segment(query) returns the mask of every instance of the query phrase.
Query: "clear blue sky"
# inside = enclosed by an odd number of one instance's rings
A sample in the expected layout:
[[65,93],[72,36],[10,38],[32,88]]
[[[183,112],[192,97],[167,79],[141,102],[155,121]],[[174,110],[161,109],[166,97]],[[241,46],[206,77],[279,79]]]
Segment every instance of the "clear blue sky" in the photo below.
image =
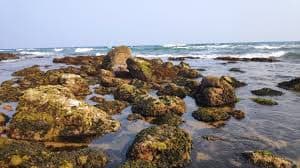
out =
[[130,45],[153,44],[180,43],[225,42],[252,41],[295,41],[300,40],[300,0],[105,0],[0,0],[0,48],[46,47],[81,46],[94,46],[126,44]]

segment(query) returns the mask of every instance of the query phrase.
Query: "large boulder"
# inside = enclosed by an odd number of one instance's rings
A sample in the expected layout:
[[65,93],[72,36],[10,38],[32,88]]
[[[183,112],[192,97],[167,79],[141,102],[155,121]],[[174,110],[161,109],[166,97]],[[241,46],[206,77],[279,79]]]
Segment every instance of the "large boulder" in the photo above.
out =
[[292,90],[300,92],[300,77],[293,79],[289,81],[285,81],[278,84],[278,87],[289,90]]
[[136,96],[135,102],[132,107],[132,112],[134,113],[138,113],[144,116],[145,117],[159,117],[164,115],[168,113],[171,113],[176,114],[181,116],[185,111],[185,102],[178,97],[174,96],[161,96],[157,98],[153,97],[149,95],[142,95],[137,97]]
[[131,50],[129,47],[125,46],[117,46],[119,47],[115,47],[111,50],[108,53],[104,58],[102,65],[104,69],[115,70],[113,71],[123,70],[127,68],[127,64],[126,63],[127,59],[131,57],[132,55]]
[[95,107],[89,105],[82,101],[76,100],[74,95],[68,88],[57,85],[49,85],[45,86],[41,86],[33,89],[29,89],[25,91],[23,96],[21,97],[17,108],[17,112],[15,113],[9,126],[10,128],[9,137],[16,139],[21,139],[43,141],[58,141],[62,138],[67,137],[77,137],[84,138],[90,136],[99,135],[118,130],[120,123],[114,120],[103,111]]
[[208,76],[203,78],[201,83],[194,94],[194,96],[198,105],[205,106],[212,106],[210,107],[219,106],[230,105],[235,103],[236,102],[236,98],[235,91],[231,84],[230,84],[225,80],[222,78],[220,78],[212,76]]
[[[192,141],[191,136],[180,128],[164,125],[160,126],[155,126],[147,128],[138,133],[135,139],[128,152],[127,151],[127,156],[130,161],[124,164],[129,166],[129,168],[132,163],[134,165],[139,164],[141,165],[135,167],[143,167],[143,165],[149,165],[145,167],[168,167],[172,168],[179,167],[184,167],[190,160],[191,149],[192,145]],[[151,164],[144,164],[149,163]]]
[[56,151],[48,149],[44,144],[33,142],[19,141],[0,137],[0,167],[3,168],[19,167],[26,168],[32,168],[36,167],[41,168],[55,168],[53,167],[62,168],[84,167],[103,168],[107,164],[108,158],[102,150],[98,149],[93,149],[87,148],[75,150],[64,150]]

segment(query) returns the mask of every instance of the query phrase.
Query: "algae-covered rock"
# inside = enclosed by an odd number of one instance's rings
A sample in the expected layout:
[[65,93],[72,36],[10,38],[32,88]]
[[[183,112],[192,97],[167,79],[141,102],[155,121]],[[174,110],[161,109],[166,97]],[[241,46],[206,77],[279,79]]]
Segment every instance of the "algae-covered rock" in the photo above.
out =
[[166,114],[156,118],[151,121],[152,124],[161,125],[166,124],[172,126],[178,126],[183,123],[183,121],[181,117],[181,116],[171,113],[168,113]]
[[229,119],[230,117],[229,113],[232,111],[233,111],[233,109],[229,107],[202,107],[192,113],[192,116],[196,119],[200,121],[209,122],[224,121]]
[[118,70],[122,70],[127,68],[126,60],[131,57],[131,50],[129,47],[125,46],[117,46],[119,47],[115,47],[111,50],[108,53],[104,58],[102,65],[103,68],[106,69],[117,71]]
[[201,77],[201,75],[198,70],[194,69],[193,69],[186,63],[182,62],[177,66],[178,70],[178,76],[180,76],[186,78],[197,78]]
[[229,83],[232,87],[237,88],[242,87],[248,85],[244,82],[242,82],[233,77],[229,76],[222,76],[221,79],[222,79]]
[[5,114],[1,112],[0,113],[0,126],[4,126],[9,120],[9,117]]
[[185,111],[185,102],[178,97],[172,96],[161,96],[157,98],[153,97],[149,95],[142,95],[137,97],[136,96],[135,102],[132,107],[132,112],[141,114],[142,115],[146,117],[156,117],[164,115],[168,113],[172,113],[181,116]]
[[94,91],[96,94],[104,95],[111,94],[114,92],[115,88],[109,87],[108,87],[99,86],[95,88]]
[[128,161],[127,161],[120,166],[120,168],[157,168],[156,164],[153,163],[149,161],[139,160],[130,160]]
[[284,94],[280,91],[274,90],[270,88],[261,88],[263,89],[253,90],[252,89],[251,93],[258,96],[280,96]]
[[126,84],[122,84],[124,85],[121,85],[115,90],[113,94],[115,99],[126,101],[132,103],[136,100],[135,99],[137,96],[147,94],[147,92],[145,90],[139,89],[132,85]]
[[152,84],[146,82],[141,80],[135,79],[134,79],[129,83],[139,89],[148,90],[152,88]]
[[194,96],[198,105],[205,106],[209,106],[213,107],[218,106],[233,105],[236,101],[236,97],[234,88],[227,81],[222,78],[220,78],[212,76],[206,76],[208,77],[204,77],[200,85],[195,92]]
[[33,66],[25,68],[21,70],[17,71],[12,74],[12,76],[24,76],[35,75],[39,74],[41,75],[45,72],[41,71],[41,70],[39,66],[40,65],[33,65]]
[[296,168],[297,166],[291,161],[285,158],[278,156],[274,155],[272,152],[264,150],[259,150],[255,151],[248,151],[243,153],[244,156],[250,161],[254,164],[258,166],[269,168]]
[[190,160],[191,149],[192,145],[192,141],[191,136],[180,128],[164,125],[160,126],[155,126],[147,128],[138,133],[135,139],[128,152],[127,151],[127,156],[130,161],[140,161],[138,160],[149,162],[154,165],[161,168],[166,167],[184,167]]
[[102,56],[78,56],[74,57],[68,56],[67,57],[59,58],[54,58],[53,61],[55,63],[63,63],[69,65],[97,65],[102,64],[103,60],[104,57]]
[[100,109],[104,111],[108,114],[112,115],[120,113],[121,111],[125,109],[128,105],[128,103],[123,101],[115,100],[111,101],[103,100],[104,101],[99,101],[95,106]]
[[20,99],[19,98],[22,94],[22,92],[20,88],[16,85],[15,85],[13,81],[9,80],[4,82],[0,85],[0,102],[16,102]]
[[279,83],[278,86],[279,87],[284,89],[298,91],[299,93],[300,89],[300,78],[298,77],[299,78],[292,79],[292,80]]
[[231,68],[228,70],[232,72],[245,73],[245,71],[244,71],[239,68]]
[[18,59],[20,58],[16,55],[11,53],[0,53],[0,61],[5,60]]
[[123,79],[114,77],[107,76],[103,76],[101,77],[100,78],[100,84],[105,87],[116,87],[126,83],[130,83],[129,82]]
[[177,84],[176,85],[185,87],[186,89],[189,93],[190,94],[194,91],[196,90],[199,85],[199,83],[195,80],[190,79],[181,77],[177,77],[179,78],[175,78],[173,81],[173,83]]
[[33,89],[29,89],[25,91],[19,102],[16,113],[13,117],[9,126],[10,128],[9,137],[16,139],[22,139],[43,141],[48,140],[58,141],[62,137],[81,137],[83,138],[87,136],[99,135],[118,130],[120,123],[114,120],[103,111],[95,107],[89,105],[82,101],[76,100],[75,97],[69,89],[62,86],[49,85],[45,86],[41,86]]
[[255,98],[251,98],[251,100],[259,104],[263,105],[267,105],[272,106],[273,105],[277,105],[279,104],[275,101],[271,99],[261,98],[257,98],[259,97]]
[[188,90],[181,86],[177,86],[177,85],[173,83],[169,83],[162,88],[162,89],[157,92],[157,95],[161,96],[162,95],[176,96],[182,98],[186,97],[188,94]]
[[71,74],[62,74],[59,79],[60,80],[59,83],[64,86],[68,88],[75,96],[85,96],[91,94],[91,91],[89,90],[89,86],[87,81],[80,76],[79,75]]
[[46,168],[69,167],[86,167],[101,168],[105,166],[109,160],[102,150],[98,149],[92,149],[88,148],[76,150],[67,150],[53,151],[46,148],[43,144],[34,142],[18,141],[5,138],[0,138],[0,167],[3,168],[17,167],[28,168],[32,168],[36,167],[41,168]]

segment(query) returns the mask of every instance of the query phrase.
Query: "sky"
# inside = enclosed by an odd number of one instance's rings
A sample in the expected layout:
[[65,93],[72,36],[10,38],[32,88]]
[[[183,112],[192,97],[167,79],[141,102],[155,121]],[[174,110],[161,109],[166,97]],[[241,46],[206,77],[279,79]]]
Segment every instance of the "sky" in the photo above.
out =
[[300,0],[149,0],[49,0],[0,0],[0,48],[36,48],[59,47],[86,46],[108,46],[124,44],[125,45],[139,45],[185,43],[208,43],[231,42],[276,41],[300,41]]

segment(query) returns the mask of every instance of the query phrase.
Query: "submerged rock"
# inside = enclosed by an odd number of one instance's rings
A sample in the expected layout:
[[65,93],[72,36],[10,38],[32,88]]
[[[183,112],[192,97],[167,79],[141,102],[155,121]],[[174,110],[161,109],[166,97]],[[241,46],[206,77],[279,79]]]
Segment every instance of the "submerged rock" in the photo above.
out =
[[181,116],[185,111],[185,105],[184,101],[177,97],[173,96],[161,96],[157,98],[155,98],[149,95],[142,95],[137,97],[136,97],[135,101],[132,107],[132,112],[134,113],[138,113],[144,116],[145,117],[157,117],[162,116],[168,113],[172,113]]
[[102,66],[105,69],[113,70],[115,71],[119,70],[123,70],[127,68],[127,64],[126,63],[127,59],[131,57],[131,50],[129,47],[125,46],[118,46],[120,47],[115,47],[111,50],[108,53],[104,58]]
[[259,150],[255,151],[248,151],[243,153],[244,156],[254,164],[258,166],[270,168],[296,168],[297,166],[291,161],[279,156],[274,155],[272,152],[263,150]]
[[129,104],[127,102],[116,100],[108,101],[104,99],[103,98],[101,102],[101,99],[99,99],[99,100],[95,106],[100,109],[111,115],[117,114],[119,113],[126,108]]
[[243,73],[245,73],[245,71],[244,71],[239,68],[230,68],[229,71]]
[[273,105],[277,105],[279,104],[275,101],[271,99],[261,98],[252,98],[250,99],[257,103],[263,105],[268,105],[272,106]]
[[144,90],[139,89],[132,85],[126,84],[122,84],[124,85],[121,85],[115,90],[113,94],[114,94],[114,98],[120,100],[126,101],[130,103],[132,103],[136,100],[135,99],[137,96],[146,94],[148,93]]
[[186,63],[182,62],[177,66],[178,70],[178,76],[179,76],[187,78],[198,78],[202,76],[199,72],[198,70],[194,69],[193,69]]
[[280,61],[273,58],[269,57],[270,58],[263,58],[259,57],[253,58],[247,58],[231,57],[218,57],[214,59],[218,60],[231,61],[245,61],[260,62],[278,62]]
[[283,95],[283,92],[271,89],[272,88],[261,88],[263,89],[253,90],[252,89],[251,93],[258,96],[279,96]]
[[[192,141],[191,136],[180,128],[164,125],[160,126],[155,126],[147,128],[138,133],[136,137],[127,154],[128,160],[130,161],[124,164],[134,165],[138,164],[141,168],[144,165],[139,165],[145,163],[150,166],[154,164],[154,167],[171,167],[169,168],[176,167],[184,167],[190,160],[191,149],[192,145]],[[147,163],[150,162],[150,165]]]
[[183,123],[183,121],[181,117],[182,116],[180,116],[176,114],[170,113],[168,113],[166,114],[156,118],[151,121],[152,124],[161,125],[168,124],[166,125],[174,126],[178,126]]
[[0,53],[0,61],[4,60],[19,59],[19,57],[17,55],[9,53]]
[[188,91],[183,87],[175,85],[177,84],[171,83],[167,83],[169,84],[165,85],[162,89],[157,92],[157,95],[161,96],[162,95],[176,96],[182,98],[186,97],[188,95]]
[[292,90],[300,92],[300,78],[297,78],[293,79],[289,81],[282,82],[278,84],[278,87],[289,90]]
[[194,96],[198,105],[205,106],[213,106],[211,107],[218,106],[231,105],[235,103],[236,101],[235,91],[234,89],[225,79],[211,76],[206,76],[208,77],[204,77],[200,85],[194,94]]
[[84,167],[103,168],[107,164],[108,160],[107,156],[102,150],[96,149],[92,149],[88,148],[76,150],[67,150],[53,151],[46,148],[43,144],[34,142],[18,141],[5,138],[0,138],[0,167],[3,168],[18,167],[27,168],[40,167],[38,168],[47,167],[57,167],[61,168]]
[[244,82],[242,82],[233,77],[229,76],[222,76],[221,78],[223,79],[231,85],[232,87],[237,88],[242,87],[248,85]]
[[65,87],[48,85],[26,90],[20,100],[17,108],[17,112],[15,113],[9,126],[10,128],[9,137],[17,139],[44,141],[48,140],[59,141],[61,137],[80,137],[84,138],[89,136],[100,135],[118,130],[120,126],[120,123],[114,120],[103,111],[95,107],[89,105],[82,101],[76,100],[75,97],[69,89]]

